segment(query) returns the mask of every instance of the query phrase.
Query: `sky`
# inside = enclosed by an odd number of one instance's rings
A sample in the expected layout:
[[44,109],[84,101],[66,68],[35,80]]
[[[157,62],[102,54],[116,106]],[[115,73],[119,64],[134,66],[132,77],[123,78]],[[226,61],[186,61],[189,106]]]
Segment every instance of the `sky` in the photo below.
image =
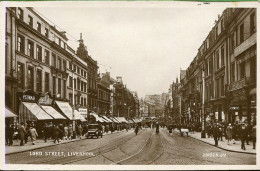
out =
[[115,80],[117,76],[122,76],[123,82],[131,91],[137,91],[139,97],[143,97],[148,94],[160,94],[168,91],[171,83],[176,80],[180,73],[180,69],[186,69],[197,54],[198,49],[214,25],[214,22],[223,11],[225,7],[215,8],[167,8],[159,6],[135,7],[106,7],[68,7],[64,8],[48,7],[35,7],[35,10],[48,20],[51,24],[55,24],[57,28],[66,31],[69,39],[68,43],[75,51],[79,45],[77,41],[82,33],[85,44],[91,57],[99,63],[100,73],[108,71]]

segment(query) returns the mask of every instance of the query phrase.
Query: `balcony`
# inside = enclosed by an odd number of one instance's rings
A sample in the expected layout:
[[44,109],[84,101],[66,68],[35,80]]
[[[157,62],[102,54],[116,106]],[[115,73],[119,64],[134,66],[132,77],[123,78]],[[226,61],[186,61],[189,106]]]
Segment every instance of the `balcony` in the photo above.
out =
[[251,47],[256,44],[256,33],[255,33],[252,35],[238,46],[234,49],[234,56],[236,57],[242,53],[246,50],[250,48]]

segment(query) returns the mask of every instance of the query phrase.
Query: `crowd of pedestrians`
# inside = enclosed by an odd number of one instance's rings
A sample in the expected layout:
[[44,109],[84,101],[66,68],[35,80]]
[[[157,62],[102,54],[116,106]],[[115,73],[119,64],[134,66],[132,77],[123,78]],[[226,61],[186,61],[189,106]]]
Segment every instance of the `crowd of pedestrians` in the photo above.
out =
[[[27,144],[28,140],[31,140],[32,145],[35,145],[36,141],[36,139],[42,139],[46,142],[48,141],[52,141],[55,143],[60,143],[61,141],[70,140],[77,138],[77,137],[81,139],[85,136],[88,131],[88,127],[87,123],[79,123],[75,125],[75,129],[73,132],[73,128],[72,124],[55,124],[51,122],[47,123],[47,122],[42,124],[42,126],[35,126],[34,122],[30,123],[25,123],[21,122],[19,125],[9,124],[7,122],[5,130],[5,135],[6,145],[10,146],[13,145],[13,140],[20,140],[20,146],[24,146],[24,144]],[[99,125],[99,131],[103,133],[112,133],[116,131],[118,132],[122,130],[126,130],[127,131],[132,128],[134,127],[134,125],[126,124],[104,124],[98,123]]]
[[256,145],[256,124],[254,121],[253,126],[250,126],[246,121],[242,123],[243,122],[236,122],[232,124],[230,122],[229,124],[216,122],[217,123],[208,123],[206,126],[205,130],[207,134],[208,138],[209,138],[213,137],[215,142],[215,146],[219,146],[218,145],[219,140],[222,141],[224,136],[226,140],[227,138],[227,143],[228,145],[235,144],[235,141],[240,140],[241,142],[241,149],[246,150],[245,145],[245,143],[250,146],[249,141],[252,141],[254,150],[256,148],[255,143]]

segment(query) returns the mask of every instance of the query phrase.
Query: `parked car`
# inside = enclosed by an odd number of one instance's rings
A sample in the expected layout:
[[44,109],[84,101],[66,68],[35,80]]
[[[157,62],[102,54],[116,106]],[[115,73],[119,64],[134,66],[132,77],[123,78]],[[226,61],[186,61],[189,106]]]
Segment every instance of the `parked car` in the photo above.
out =
[[99,135],[102,139],[102,131],[98,128],[101,127],[97,124],[89,124],[88,126],[88,130],[86,134],[86,137],[89,138],[91,137],[92,139],[94,137],[99,138]]

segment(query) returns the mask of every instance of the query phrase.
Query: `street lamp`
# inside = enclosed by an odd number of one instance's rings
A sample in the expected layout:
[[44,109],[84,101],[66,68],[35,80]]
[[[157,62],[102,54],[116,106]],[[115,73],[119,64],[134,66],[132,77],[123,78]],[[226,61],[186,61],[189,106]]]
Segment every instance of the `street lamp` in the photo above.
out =
[[204,108],[204,102],[205,98],[204,100],[205,90],[205,80],[204,76],[205,78],[205,72],[204,65],[203,63],[202,74],[202,114],[201,112],[202,117],[201,115],[202,121],[202,125],[201,138],[206,138],[205,133],[205,123]]

